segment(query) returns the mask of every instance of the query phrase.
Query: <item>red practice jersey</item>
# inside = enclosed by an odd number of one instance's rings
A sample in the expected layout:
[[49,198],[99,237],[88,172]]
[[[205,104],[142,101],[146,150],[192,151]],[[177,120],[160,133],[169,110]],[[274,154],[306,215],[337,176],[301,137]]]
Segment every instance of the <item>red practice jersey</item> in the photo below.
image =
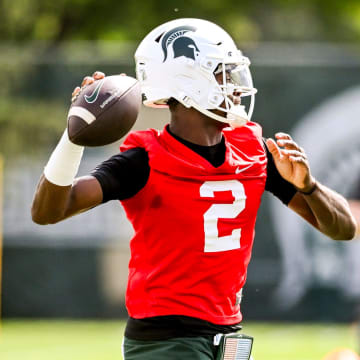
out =
[[240,311],[240,294],[245,281],[253,243],[255,222],[262,194],[265,187],[267,157],[262,141],[262,134],[260,125],[251,122],[236,130],[224,129],[226,149],[225,161],[220,167],[214,167],[205,159],[177,140],[166,131],[151,130],[130,132],[121,148],[121,152],[136,147],[145,148],[149,155],[150,174],[146,185],[134,196],[121,202],[136,233],[130,243],[131,254],[126,302],[129,315],[135,319],[165,315],[181,315],[199,318],[217,324],[234,324],[240,322],[242,318]]

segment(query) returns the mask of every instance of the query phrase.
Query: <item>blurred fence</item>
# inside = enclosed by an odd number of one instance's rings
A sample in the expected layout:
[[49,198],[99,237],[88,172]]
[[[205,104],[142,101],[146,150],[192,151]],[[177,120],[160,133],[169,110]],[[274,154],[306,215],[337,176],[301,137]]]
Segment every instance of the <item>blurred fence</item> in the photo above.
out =
[[[4,242],[4,280],[2,296],[5,316],[39,317],[44,316],[107,317],[125,314],[124,299],[127,272],[128,244],[132,230],[120,205],[115,202],[104,205],[59,224],[43,227],[33,224],[30,218],[30,205],[36,184],[49,155],[64,127],[70,93],[83,77],[98,69],[110,74],[124,72],[134,76],[133,52],[136,44],[100,43],[66,43],[50,48],[40,43],[17,47],[0,43],[0,64],[8,73],[0,75],[4,85],[0,92],[14,106],[7,113],[0,99],[0,128],[6,131],[0,147],[5,154]],[[310,162],[314,161],[314,173],[348,197],[359,199],[360,157],[359,133],[360,129],[360,51],[355,47],[344,45],[305,43],[292,44],[267,43],[263,44],[246,44],[244,51],[251,59],[254,82],[259,91],[256,101],[254,117],[263,127],[265,136],[272,136],[278,130],[296,133],[295,139],[310,148]],[[355,318],[360,298],[360,280],[352,275],[360,273],[360,249],[358,244],[336,244],[315,235],[303,221],[291,228],[282,221],[291,212],[266,193],[259,215],[253,257],[250,267],[243,306],[245,317],[254,319],[331,320],[350,320]],[[86,174],[99,163],[117,151],[118,143],[104,148],[87,149],[79,173]],[[134,128],[141,129],[149,127],[162,128],[167,121],[168,111],[143,108]],[[28,127],[20,135],[20,125],[29,123]],[[341,171],[340,181],[329,181]],[[23,105],[25,110],[20,116],[16,111]],[[342,186],[341,175],[346,181],[347,187]]]

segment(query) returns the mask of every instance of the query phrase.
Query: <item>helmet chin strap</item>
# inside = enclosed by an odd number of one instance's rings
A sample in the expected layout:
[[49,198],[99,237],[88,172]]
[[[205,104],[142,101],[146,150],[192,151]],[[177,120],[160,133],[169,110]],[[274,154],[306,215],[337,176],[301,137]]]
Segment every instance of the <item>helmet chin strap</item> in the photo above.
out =
[[236,128],[245,125],[247,121],[249,121],[248,115],[245,110],[245,106],[241,105],[234,105],[227,114],[227,118],[232,128]]
[[209,110],[201,108],[200,106],[190,99],[187,104],[187,105],[194,108],[203,114],[215,120],[225,123],[229,125],[233,128],[237,128],[242,126],[246,124],[249,120],[248,116],[243,105],[236,105],[232,106],[226,117],[220,116]]

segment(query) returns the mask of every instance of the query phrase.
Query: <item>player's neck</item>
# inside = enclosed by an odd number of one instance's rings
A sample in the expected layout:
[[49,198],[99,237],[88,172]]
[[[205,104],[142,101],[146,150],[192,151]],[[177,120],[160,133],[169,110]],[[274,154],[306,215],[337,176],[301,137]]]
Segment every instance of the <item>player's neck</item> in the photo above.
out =
[[220,143],[222,138],[222,129],[227,125],[205,116],[193,108],[188,109],[180,104],[176,106],[176,110],[171,112],[170,131],[181,138],[195,144],[206,146],[211,146]]

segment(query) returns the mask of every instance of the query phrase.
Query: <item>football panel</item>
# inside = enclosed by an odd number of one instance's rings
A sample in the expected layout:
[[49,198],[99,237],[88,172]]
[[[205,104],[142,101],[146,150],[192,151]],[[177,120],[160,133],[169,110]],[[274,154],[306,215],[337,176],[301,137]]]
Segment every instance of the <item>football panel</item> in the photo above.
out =
[[95,116],[85,109],[81,107],[77,106],[72,106],[69,111],[68,116],[68,120],[67,125],[69,138],[72,142],[76,143],[77,136],[95,120]]
[[101,113],[111,106],[129,90],[138,83],[136,79],[128,76],[114,75],[100,80],[96,80],[93,84],[89,85],[83,89],[78,97],[75,101],[72,106],[84,108],[86,109],[97,118]]

